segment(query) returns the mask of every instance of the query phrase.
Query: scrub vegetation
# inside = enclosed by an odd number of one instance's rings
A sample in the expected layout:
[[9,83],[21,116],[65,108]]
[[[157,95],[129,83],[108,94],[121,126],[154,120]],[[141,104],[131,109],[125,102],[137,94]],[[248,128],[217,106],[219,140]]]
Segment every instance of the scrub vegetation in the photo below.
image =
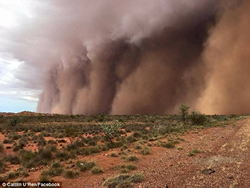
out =
[[[44,114],[25,112],[16,114],[12,113],[2,113],[0,117],[0,133],[3,139],[0,145],[0,180],[7,180],[11,179],[18,180],[29,176],[32,172],[40,170],[40,180],[52,181],[54,176],[61,176],[67,178],[79,178],[84,172],[92,175],[105,174],[105,168],[96,161],[87,161],[83,158],[97,154],[103,153],[104,156],[111,157],[115,160],[122,160],[125,165],[116,164],[121,174],[105,181],[103,185],[110,187],[110,185],[122,186],[123,185],[128,187],[133,184],[139,182],[144,181],[145,177],[141,174],[129,175],[130,171],[137,169],[137,165],[141,158],[153,155],[151,147],[161,147],[167,149],[172,149],[182,142],[182,139],[172,138],[172,135],[181,135],[188,131],[202,129],[210,127],[223,126],[243,118],[243,116],[230,115],[226,116],[218,115],[206,115],[195,112],[189,113],[189,106],[182,104],[178,115],[107,115],[101,114],[85,116],[86,115],[70,115]],[[199,150],[194,150],[187,154],[193,156],[199,153]],[[11,165],[15,165],[15,171],[7,167]]]

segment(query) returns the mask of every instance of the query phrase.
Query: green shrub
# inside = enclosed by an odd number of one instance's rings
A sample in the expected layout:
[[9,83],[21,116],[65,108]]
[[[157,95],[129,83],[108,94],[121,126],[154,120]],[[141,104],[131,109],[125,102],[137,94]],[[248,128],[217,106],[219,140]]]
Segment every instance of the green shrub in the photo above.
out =
[[28,177],[29,175],[30,174],[26,171],[22,171],[20,174],[21,177]]
[[68,170],[64,172],[64,177],[67,178],[73,179],[78,177],[79,176],[79,172],[70,170]]
[[134,148],[140,150],[138,149],[142,149],[142,146],[140,144],[136,144],[134,147]]
[[136,142],[137,140],[137,138],[136,138],[132,135],[129,136],[125,139],[130,143]]
[[5,170],[5,163],[4,159],[0,158],[0,174],[4,172]]
[[139,132],[135,132],[131,135],[133,135],[133,137],[137,138],[141,138],[142,136],[143,135]]
[[95,166],[91,169],[91,173],[94,174],[98,174],[103,173],[103,171],[99,166]]
[[99,146],[94,146],[96,147],[90,147],[88,148],[91,154],[95,153],[99,153],[101,150]]
[[165,143],[167,142],[163,142],[162,145],[161,143],[162,147],[170,148],[174,148],[176,143],[177,142],[170,141],[169,142]]
[[110,156],[113,157],[118,157],[118,154],[116,153],[111,153]]
[[12,164],[20,164],[20,158],[16,155],[7,155],[5,158],[6,161],[11,163]]
[[3,181],[1,182],[6,181],[8,180],[7,177],[7,176],[0,176],[0,181]]
[[88,143],[89,146],[96,146],[97,145],[97,141],[96,141],[92,139],[92,141],[91,139]]
[[147,140],[149,139],[148,135],[142,135],[142,139]]
[[145,180],[145,177],[141,174],[127,175],[129,174],[122,174],[115,176],[116,177],[108,178],[108,179],[104,181],[103,185],[109,187],[109,188],[122,187],[132,187],[131,183],[139,183]]
[[189,155],[187,156],[194,156],[199,153],[200,153],[200,150],[199,149],[195,149],[193,150],[187,154]]
[[59,167],[61,168],[50,168],[49,170],[45,171],[43,171],[41,175],[43,176],[47,176],[52,177],[57,176],[62,174],[64,170],[62,169],[64,168]]
[[139,160],[137,156],[133,155],[128,157],[127,156],[127,161],[138,161]]
[[101,124],[102,130],[107,138],[108,138],[111,143],[114,142],[111,140],[115,137],[114,136],[120,133],[121,126],[123,126],[118,122],[120,121],[113,121],[113,123],[111,124],[103,123]]
[[[77,139],[74,143],[74,144],[78,149],[80,147],[84,147],[85,146],[84,142],[84,138],[80,139]],[[96,145],[96,144],[95,143],[95,145]]]
[[13,148],[13,151],[16,152],[20,150],[21,149],[23,149],[23,147],[19,145],[15,145]]
[[96,166],[97,166],[95,162],[93,161],[88,162],[84,161],[77,161],[76,166],[77,164],[77,166],[80,170],[82,172],[88,171],[89,170]]
[[121,174],[124,174],[129,173],[129,170],[126,168],[122,168],[120,171]]
[[42,172],[39,178],[40,182],[50,182],[51,180],[49,176],[45,173]]
[[[12,140],[8,139],[4,139],[3,142],[4,144],[8,144],[12,143]],[[1,147],[2,143],[0,146],[0,151],[1,149]]]
[[130,170],[135,170],[137,167],[136,166],[132,164],[128,164],[127,166],[126,164],[126,168]]
[[36,156],[36,154],[31,151],[23,150],[20,151],[21,162],[25,162],[24,163],[29,161],[35,158]]
[[121,142],[117,142],[107,143],[108,148],[118,148],[123,146],[124,142],[120,141]]
[[131,180],[129,178],[132,176],[125,174],[122,174],[118,175],[114,177],[108,178],[108,179],[104,181],[103,185],[108,187],[109,188],[115,188],[120,186],[120,187],[124,185],[125,184],[132,186],[131,185]]
[[190,116],[191,121],[193,125],[202,125],[206,124],[207,120],[208,120],[206,116],[207,115],[197,113],[193,111],[191,115]]
[[10,127],[14,127],[19,123],[21,122],[22,118],[15,116],[17,117],[14,117],[10,119],[8,119],[8,124]]
[[17,172],[9,172],[7,178],[10,179],[14,179],[18,177],[19,177],[19,173]]
[[56,141],[54,140],[50,140],[49,139],[48,144],[56,144]]
[[40,134],[37,139],[37,145],[40,146],[45,146],[46,145],[46,141],[42,135]]
[[52,163],[54,164],[51,165],[52,168],[58,168],[62,167],[60,163],[56,161]]
[[150,153],[150,149],[147,147],[146,147],[142,149],[141,152],[142,155],[149,155]]
[[121,165],[120,168],[122,169],[121,173],[127,173],[128,171],[135,170],[137,167],[136,166],[132,164],[127,164],[129,165]]
[[1,153],[4,152],[4,148],[3,144],[0,144],[0,151]]
[[58,162],[54,162],[51,166],[49,170],[46,172],[46,171],[44,172],[48,174],[44,174],[52,177],[54,176],[57,176],[62,174],[64,170],[62,167],[62,165]]
[[145,179],[144,175],[139,173],[132,176],[132,182],[135,183],[139,183],[144,181]]
[[52,158],[52,149],[49,147],[45,147],[47,148],[43,148],[39,149],[38,153],[41,159],[45,160],[49,160],[49,162]]
[[68,153],[66,152],[57,150],[55,156],[56,154],[56,157],[62,160],[68,160],[70,157]]
[[109,149],[108,145],[106,144],[104,144],[101,146],[101,150],[104,151],[108,151]]

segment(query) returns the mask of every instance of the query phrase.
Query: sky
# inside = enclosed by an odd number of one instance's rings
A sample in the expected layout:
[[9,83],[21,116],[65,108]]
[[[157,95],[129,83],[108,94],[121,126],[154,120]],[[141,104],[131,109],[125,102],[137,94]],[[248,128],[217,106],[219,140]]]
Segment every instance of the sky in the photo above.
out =
[[[12,53],[0,49],[0,112],[9,112],[32,111],[36,111],[36,108],[39,95],[42,91],[38,89],[32,89],[26,86],[22,79],[18,79],[18,76],[16,76],[20,70],[20,67],[24,62],[14,58]],[[21,0],[0,0],[0,41],[5,41],[4,33],[8,32],[17,31],[22,25],[22,19],[32,19],[31,7],[29,7],[31,1]]]

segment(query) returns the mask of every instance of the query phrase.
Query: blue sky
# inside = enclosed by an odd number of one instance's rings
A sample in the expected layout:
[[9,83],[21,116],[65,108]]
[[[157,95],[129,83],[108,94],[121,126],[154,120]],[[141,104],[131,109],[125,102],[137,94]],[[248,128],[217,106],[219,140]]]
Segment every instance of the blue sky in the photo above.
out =
[[[11,58],[11,56],[3,53],[0,53],[0,112],[9,112],[32,111],[36,111],[37,101],[38,101],[38,97],[41,91],[39,89],[35,89],[31,88],[26,85],[24,80],[20,79],[18,79],[15,75],[19,73],[22,69],[20,71],[20,65],[24,64],[16,59]],[[28,74],[29,73],[25,73],[24,75]]]
[[30,111],[36,111],[37,102],[33,102],[20,99],[15,99],[11,98],[3,97],[0,96],[0,112],[13,112]]

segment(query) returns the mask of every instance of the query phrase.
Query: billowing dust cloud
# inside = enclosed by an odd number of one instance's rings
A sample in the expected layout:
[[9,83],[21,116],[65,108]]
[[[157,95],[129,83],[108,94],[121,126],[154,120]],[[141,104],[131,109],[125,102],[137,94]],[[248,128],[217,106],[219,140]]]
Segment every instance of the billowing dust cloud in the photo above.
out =
[[249,44],[250,38],[250,28],[248,21],[250,14],[250,2],[246,0],[241,1],[195,0],[153,0],[149,1],[139,0],[117,0],[99,1],[77,0],[72,3],[64,0],[60,1],[45,1],[50,5],[37,8],[38,14],[43,16],[27,23],[27,27],[17,34],[11,34],[17,37],[22,36],[26,45],[22,46],[11,45],[10,48],[18,58],[24,60],[30,65],[41,71],[40,78],[44,80],[43,90],[38,103],[37,112],[72,114],[94,114],[98,113],[115,114],[167,114],[176,112],[180,103],[186,103],[195,110],[205,113],[213,114],[250,113],[250,87],[249,80],[250,66],[249,62],[250,58]]
[[250,1],[245,0],[239,2],[238,6],[224,10],[223,14],[220,16],[216,25],[210,32],[210,36],[206,43],[206,48],[203,55],[203,58],[209,71],[207,76],[206,87],[201,96],[197,102],[197,109],[198,109],[209,114],[219,113],[217,114],[249,114],[250,112],[250,70],[250,26],[248,23],[248,19],[250,16]]

